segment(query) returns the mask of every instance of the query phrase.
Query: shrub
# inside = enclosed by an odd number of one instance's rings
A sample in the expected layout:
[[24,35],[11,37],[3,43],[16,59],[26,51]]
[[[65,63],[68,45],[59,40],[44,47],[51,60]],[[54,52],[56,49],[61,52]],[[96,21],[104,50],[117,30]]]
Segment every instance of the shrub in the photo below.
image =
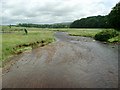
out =
[[113,30],[104,30],[96,34],[94,38],[97,40],[102,41],[108,41],[108,39],[118,36],[119,34],[117,31]]

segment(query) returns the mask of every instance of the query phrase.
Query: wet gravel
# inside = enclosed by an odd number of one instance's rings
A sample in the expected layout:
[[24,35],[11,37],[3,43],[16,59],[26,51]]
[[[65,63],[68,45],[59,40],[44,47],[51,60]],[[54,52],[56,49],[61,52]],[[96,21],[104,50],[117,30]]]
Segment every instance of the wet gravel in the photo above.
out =
[[118,86],[118,47],[117,45],[105,44],[102,43],[94,40],[94,39],[86,37],[70,36],[67,33],[63,32],[56,32],[55,35],[57,41],[46,46],[37,48],[30,51],[25,52],[11,59],[16,62],[10,67],[4,71],[2,81],[3,79],[3,88],[117,88]]

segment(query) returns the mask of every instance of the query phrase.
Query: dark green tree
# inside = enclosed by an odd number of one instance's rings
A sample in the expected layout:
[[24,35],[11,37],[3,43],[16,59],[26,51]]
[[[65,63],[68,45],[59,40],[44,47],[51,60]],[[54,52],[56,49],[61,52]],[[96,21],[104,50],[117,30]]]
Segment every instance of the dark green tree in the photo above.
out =
[[120,32],[120,2],[118,2],[115,7],[114,6],[108,16],[108,19],[111,26],[117,30],[119,30]]

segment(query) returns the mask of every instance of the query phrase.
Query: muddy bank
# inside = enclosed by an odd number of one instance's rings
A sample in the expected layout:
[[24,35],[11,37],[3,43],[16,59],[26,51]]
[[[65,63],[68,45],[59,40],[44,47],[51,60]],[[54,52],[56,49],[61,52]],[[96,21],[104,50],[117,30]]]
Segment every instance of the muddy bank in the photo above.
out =
[[3,88],[117,88],[118,86],[118,46],[116,45],[103,44],[103,43],[93,40],[95,39],[84,37],[80,37],[70,36],[63,32],[58,32],[54,34],[57,40],[56,42],[50,44],[43,47],[36,48],[31,51],[27,52],[25,52],[11,59],[15,61],[17,60],[17,62],[12,65],[7,71],[3,73]]

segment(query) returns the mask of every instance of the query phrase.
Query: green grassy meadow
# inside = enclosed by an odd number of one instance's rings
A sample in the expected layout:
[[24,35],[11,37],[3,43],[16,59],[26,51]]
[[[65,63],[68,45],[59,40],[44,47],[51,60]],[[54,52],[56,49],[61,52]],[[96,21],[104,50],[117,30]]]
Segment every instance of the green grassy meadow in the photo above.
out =
[[[2,38],[0,43],[2,46],[2,50],[0,51],[2,51],[0,59],[0,61],[5,61],[10,57],[16,54],[18,54],[26,50],[30,50],[38,45],[43,46],[54,41],[55,41],[54,36],[54,32],[59,31],[66,32],[70,35],[74,36],[78,36],[93,37],[93,39],[95,35],[100,32],[106,29],[83,29],[85,28],[81,29],[72,29],[66,28],[60,29],[62,28],[53,29],[43,28],[45,29],[39,28],[26,28],[28,31],[28,35],[25,35],[25,32],[21,29],[25,29],[22,27],[14,27],[10,28],[6,26],[2,26],[4,27],[2,28],[4,33],[0,34],[1,39]],[[112,37],[109,41],[109,42],[113,42],[115,40],[120,41],[120,37],[118,36],[113,38]]]
[[[1,36],[2,34],[2,43],[1,41],[2,45],[2,57],[1,55],[2,59],[1,57],[0,60],[4,61],[13,55],[16,54],[20,53],[26,50],[29,50],[35,47],[39,44],[41,46],[45,45],[46,44],[50,43],[54,41],[54,37],[53,33],[54,35],[53,31],[47,31],[40,29],[38,29],[31,28],[27,29],[28,31],[28,35],[25,35],[24,31],[6,31],[6,33],[0,34]],[[19,29],[18,27],[17,29]]]
[[76,31],[72,30],[71,29],[68,33],[70,34],[68,35],[75,36],[80,36],[89,37],[93,37],[98,33],[102,31],[102,29],[78,29],[80,30],[74,30]]

